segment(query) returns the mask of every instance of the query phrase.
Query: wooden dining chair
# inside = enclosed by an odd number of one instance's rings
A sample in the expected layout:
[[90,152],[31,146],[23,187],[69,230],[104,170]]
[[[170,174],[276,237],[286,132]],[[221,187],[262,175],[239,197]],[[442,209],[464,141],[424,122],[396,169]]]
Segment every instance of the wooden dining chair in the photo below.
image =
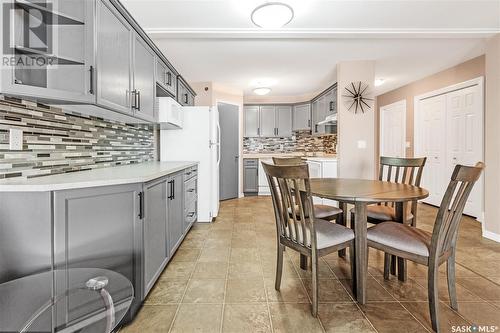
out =
[[[425,166],[426,158],[408,158],[386,157],[380,156],[380,162],[379,175],[378,180],[407,184],[415,186],[420,186],[421,179],[424,166]],[[396,213],[395,204],[392,202],[374,204],[367,207],[367,219],[369,223],[376,224],[388,221],[396,221]],[[417,201],[411,201],[410,214],[407,214],[408,220],[412,226],[416,226],[417,216]],[[351,226],[354,222],[354,209],[351,209]]]
[[455,167],[448,186],[443,198],[437,215],[432,233],[404,224],[393,222],[384,222],[368,229],[367,234],[368,246],[385,252],[384,278],[389,279],[387,263],[390,254],[428,266],[428,293],[429,307],[432,327],[435,331],[439,331],[439,321],[438,310],[439,306],[438,289],[438,267],[445,262],[447,263],[447,273],[448,289],[451,306],[454,310],[458,310],[455,285],[455,263],[456,243],[459,226],[465,204],[474,185],[481,175],[484,166],[483,162],[478,162],[474,167],[459,165]]
[[[338,223],[343,224],[344,219],[343,217],[343,213],[342,209],[334,206],[318,204],[315,204],[314,207],[315,217],[321,219],[330,221],[334,220]],[[273,157],[273,163],[276,165],[291,165],[306,164],[306,161],[300,157],[289,157],[283,158]]]
[[[315,217],[311,192],[308,166],[305,164],[280,166],[262,163],[271,192],[276,222],[277,238],[277,263],[275,289],[279,291],[281,282],[283,261],[283,250],[287,247],[296,251],[303,255],[311,258],[312,276],[312,315],[316,318],[318,310],[318,262],[319,258],[333,252],[349,247],[351,252],[351,258],[354,258],[354,231],[344,226],[324,220]],[[288,214],[291,209],[297,209],[297,214]],[[351,270],[353,265],[351,259]]]

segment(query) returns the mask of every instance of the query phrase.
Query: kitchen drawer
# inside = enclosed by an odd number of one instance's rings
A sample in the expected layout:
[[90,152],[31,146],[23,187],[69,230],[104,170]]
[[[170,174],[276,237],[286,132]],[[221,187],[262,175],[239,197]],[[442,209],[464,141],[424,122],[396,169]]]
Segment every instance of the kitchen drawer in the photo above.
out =
[[258,167],[258,159],[244,159],[244,166],[245,166],[252,167],[250,166]]
[[184,174],[184,180],[186,181],[192,178],[197,176],[197,171],[198,167],[196,166],[195,166],[185,169]]
[[190,202],[186,202],[184,212],[184,219],[186,228],[190,228],[188,227],[197,220],[197,201],[195,200]]
[[197,200],[197,177],[195,177],[185,182],[185,198],[186,206],[190,203]]

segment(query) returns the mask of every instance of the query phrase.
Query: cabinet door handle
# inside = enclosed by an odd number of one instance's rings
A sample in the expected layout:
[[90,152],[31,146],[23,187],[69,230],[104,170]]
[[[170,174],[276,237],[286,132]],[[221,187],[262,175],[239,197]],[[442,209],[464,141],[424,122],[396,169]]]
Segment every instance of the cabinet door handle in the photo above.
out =
[[132,109],[136,109],[136,91],[135,89],[131,91],[132,101],[131,109],[132,107]]
[[311,121],[312,120],[308,119],[308,127],[311,127]]
[[188,94],[186,94],[188,93],[184,94],[185,100],[186,105],[188,102]]
[[167,199],[171,200],[172,198],[172,181],[168,181],[168,189],[169,195],[168,193]]
[[172,180],[172,199],[175,199],[175,180],[176,179]]
[[334,110],[334,102],[332,101],[330,101],[329,110],[332,111]]
[[260,128],[257,128],[257,135],[260,136]]
[[276,128],[276,135],[279,135],[279,128]]
[[94,70],[93,66],[90,66],[89,71],[90,80],[89,91],[90,94],[94,94],[94,86],[93,88],[94,82]]
[[137,91],[136,95],[137,99],[137,110],[140,110],[141,108],[141,98],[140,91]]
[[172,84],[172,75],[169,71],[167,74],[167,85],[171,86]]
[[144,192],[140,192],[138,193],[139,199],[139,214],[138,216],[141,220],[145,218],[144,200]]

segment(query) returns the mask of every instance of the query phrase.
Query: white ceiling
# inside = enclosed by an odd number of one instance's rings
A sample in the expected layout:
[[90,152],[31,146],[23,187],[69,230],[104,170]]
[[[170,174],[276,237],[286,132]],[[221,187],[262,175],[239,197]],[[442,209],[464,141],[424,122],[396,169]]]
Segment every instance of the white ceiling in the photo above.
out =
[[188,81],[211,81],[243,90],[246,95],[251,95],[257,80],[268,79],[273,90],[270,95],[277,96],[301,95],[318,91],[335,81],[335,70],[337,62],[353,60],[376,60],[376,77],[386,79],[385,83],[374,92],[381,93],[447,68],[484,53],[484,39],[500,31],[500,1],[464,0],[453,1],[447,0],[387,1],[283,0],[295,9],[295,18],[287,27],[274,31],[258,29],[252,25],[249,17],[252,10],[265,1],[251,0],[216,1],[208,0],[121,0],[131,13],[156,42],[159,47]]

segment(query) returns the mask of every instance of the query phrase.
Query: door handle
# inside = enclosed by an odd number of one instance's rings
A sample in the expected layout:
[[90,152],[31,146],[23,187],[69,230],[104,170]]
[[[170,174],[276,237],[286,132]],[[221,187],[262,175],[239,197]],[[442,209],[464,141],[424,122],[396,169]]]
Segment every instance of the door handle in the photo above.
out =
[[167,85],[171,86],[172,84],[172,75],[169,71],[167,74]]
[[141,108],[141,98],[140,91],[137,91],[136,95],[137,97],[137,110],[140,110]]
[[89,71],[90,80],[89,91],[90,94],[94,94],[94,86],[93,88],[94,82],[94,70],[93,66],[90,66]]
[[143,193],[142,191],[138,193],[139,199],[139,214],[138,216],[141,220],[145,218],[144,200],[144,191]]

